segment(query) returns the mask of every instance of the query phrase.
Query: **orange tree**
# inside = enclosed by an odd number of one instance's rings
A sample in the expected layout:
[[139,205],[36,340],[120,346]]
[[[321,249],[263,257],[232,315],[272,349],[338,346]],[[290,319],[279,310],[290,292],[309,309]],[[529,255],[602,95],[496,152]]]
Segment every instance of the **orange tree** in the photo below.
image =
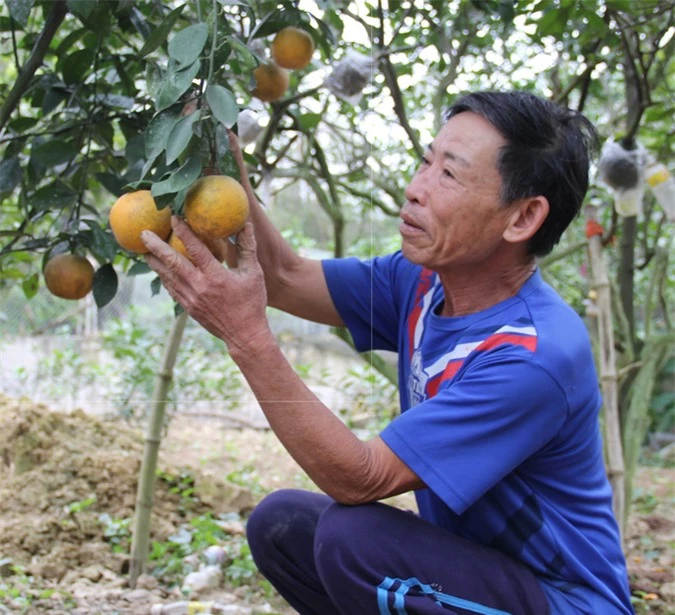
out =
[[[206,1],[191,3],[101,2],[94,0],[9,1],[0,25],[12,62],[5,65],[0,112],[0,194],[2,198],[2,243],[0,247],[0,280],[20,280],[26,297],[34,296],[42,279],[35,256],[43,263],[54,254],[69,252],[92,256],[98,264],[92,289],[99,308],[116,294],[118,264],[131,274],[146,270],[142,262],[118,245],[107,224],[107,209],[124,192],[149,190],[158,207],[181,213],[187,189],[204,174],[238,175],[228,150],[226,129],[237,129],[238,112],[249,104],[257,88],[275,88],[275,83],[257,83],[253,72],[271,62],[269,47],[276,33],[289,25],[302,29],[317,43],[318,54],[326,58],[334,39],[333,31],[321,20],[289,2],[226,3]],[[296,90],[303,74],[290,75]],[[289,78],[286,74],[286,85],[271,100],[285,94]]]
[[[639,143],[672,169],[674,143],[672,137],[675,11],[670,0],[429,0],[425,2],[372,0],[315,0],[308,12],[289,0],[207,0],[155,3],[126,0],[7,0],[0,14],[0,199],[0,284],[21,283],[28,298],[39,288],[41,263],[50,254],[66,251],[90,255],[97,263],[93,289],[99,306],[114,295],[119,270],[129,274],[146,270],[139,258],[120,249],[107,226],[107,210],[120,193],[147,188],[159,205],[181,213],[187,188],[202,174],[237,175],[226,139],[227,128],[237,129],[250,145],[247,156],[255,185],[263,197],[271,182],[303,185],[303,195],[328,223],[316,231],[336,256],[363,246],[362,254],[390,247],[386,233],[370,232],[367,245],[360,239],[400,210],[403,188],[450,99],[465,89],[528,89],[584,111],[596,123],[603,139],[621,140],[628,148]],[[672,258],[668,261],[668,221],[648,190],[642,215],[619,219],[607,188],[595,181],[588,202],[604,205],[599,214],[613,290],[622,430],[633,462],[645,429],[645,413],[673,335],[668,306],[672,304]],[[584,313],[590,282],[583,274],[585,241],[583,224],[575,224],[556,253],[541,263],[546,275],[577,311]],[[275,34],[289,25],[310,33],[316,47],[309,66],[290,70],[278,88],[256,100],[255,72],[270,63]],[[673,393],[665,390],[659,410],[649,410],[662,431],[672,427]],[[305,225],[308,218],[288,213],[290,221]],[[369,212],[369,225],[359,224]]]

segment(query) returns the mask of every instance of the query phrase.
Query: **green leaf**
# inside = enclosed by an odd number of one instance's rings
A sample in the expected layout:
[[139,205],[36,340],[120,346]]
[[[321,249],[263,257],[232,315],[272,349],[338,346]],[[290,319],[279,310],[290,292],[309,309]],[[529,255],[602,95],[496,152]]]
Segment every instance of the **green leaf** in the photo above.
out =
[[62,102],[68,99],[70,95],[67,91],[59,87],[52,87],[45,92],[42,104],[42,108],[43,116],[46,116],[50,113]]
[[87,244],[99,261],[113,261],[119,250],[119,246],[111,232],[103,229],[95,220],[82,220],[92,229]]
[[206,92],[206,98],[210,108],[214,117],[227,128],[231,128],[237,121],[239,109],[233,94],[229,89],[219,85],[208,85]]
[[169,13],[162,23],[154,30],[152,32],[141,49],[139,53],[142,58],[146,56],[161,46],[166,40],[174,25],[185,7],[185,5],[181,5]]
[[96,173],[96,177],[103,187],[116,197],[123,195],[125,182],[122,178],[115,174],[107,172]]
[[90,49],[80,49],[67,56],[58,63],[58,68],[63,76],[65,84],[72,84],[81,83],[84,79],[84,75],[91,69],[95,56],[95,52]]
[[542,17],[537,24],[537,32],[539,36],[556,35],[560,34],[566,26],[566,20],[558,9],[551,9],[543,13]]
[[159,111],[164,110],[172,105],[188,90],[199,71],[201,64],[199,59],[192,64],[179,70],[169,72],[165,77],[158,91],[156,104]]
[[155,198],[163,195],[175,193],[187,188],[198,178],[202,170],[202,164],[200,159],[195,156],[186,161],[182,166],[171,174],[168,178],[158,182],[153,183],[151,190],[152,196]]
[[76,156],[78,152],[72,143],[67,141],[51,140],[37,146],[31,153],[31,157],[39,163],[49,167],[65,163],[69,161]]
[[133,276],[149,273],[151,271],[152,271],[148,264],[144,261],[136,261],[128,271],[126,275]]
[[275,9],[264,17],[255,27],[250,36],[251,41],[256,38],[264,37],[277,32],[283,28],[289,26],[301,26],[304,20],[302,11],[288,7]]
[[20,134],[34,127],[38,122],[37,118],[20,117],[16,118],[9,122],[9,126],[15,133]]
[[111,148],[113,150],[114,129],[112,123],[102,121],[96,124],[94,129],[95,131],[95,135],[99,141]]
[[244,44],[235,36],[229,36],[227,41],[232,51],[234,51],[236,57],[241,63],[242,74],[251,72],[257,65],[265,60],[265,58],[257,56],[251,49]]
[[22,174],[19,159],[20,158],[16,157],[11,159],[0,161],[0,194],[11,192],[20,183]]
[[160,278],[158,277],[157,277],[152,280],[151,285],[151,296],[153,296],[157,295],[160,291],[162,287],[162,283]]
[[169,135],[166,146],[166,160],[167,164],[173,163],[187,147],[193,135],[192,127],[194,122],[200,119],[201,112],[199,110],[189,115],[181,118],[174,126]]
[[204,23],[198,23],[187,27],[176,34],[168,44],[168,52],[170,57],[177,61],[180,66],[190,65],[198,59],[205,45],[208,35],[208,26]]
[[35,273],[22,281],[22,288],[24,295],[26,299],[30,299],[36,295],[38,290],[39,284],[39,274]]
[[118,276],[112,265],[108,263],[100,267],[94,274],[92,291],[97,307],[101,308],[111,301],[117,292],[118,284]]
[[306,113],[298,116],[298,123],[303,131],[310,131],[316,128],[319,123],[321,119],[321,114],[313,113]]
[[7,0],[7,3],[11,17],[24,28],[27,24],[29,15],[34,4],[34,0]]
[[98,0],[67,0],[67,6],[69,11],[83,20],[86,20],[91,14],[98,4]]
[[512,23],[515,17],[515,13],[514,0],[500,0],[497,10],[500,16],[503,23],[508,25]]
[[135,99],[131,97],[115,94],[105,94],[105,95],[97,97],[97,101],[110,107],[120,108],[125,109],[131,109],[135,103]]
[[174,126],[180,117],[180,113],[178,109],[174,108],[159,112],[152,118],[145,133],[145,153],[147,161],[152,161],[165,150],[169,136]]
[[87,28],[82,27],[82,28],[77,29],[67,35],[63,39],[59,44],[55,51],[55,58],[63,58],[70,47],[87,33]]
[[58,180],[36,191],[30,199],[30,205],[39,211],[50,210],[65,208],[75,203],[77,199],[77,193],[68,186]]

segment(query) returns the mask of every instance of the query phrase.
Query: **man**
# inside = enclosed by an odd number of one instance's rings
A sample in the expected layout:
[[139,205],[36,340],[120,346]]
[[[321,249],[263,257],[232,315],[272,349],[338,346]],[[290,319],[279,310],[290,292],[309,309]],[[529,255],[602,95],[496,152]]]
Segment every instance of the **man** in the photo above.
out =
[[[445,124],[429,148],[405,193],[400,228],[402,251],[364,263],[352,258],[316,262],[296,256],[265,216],[242,172],[252,209],[251,221],[238,236],[237,268],[223,269],[180,220],[174,226],[195,262],[194,266],[153,236],[147,237],[148,260],[172,295],[203,326],[226,343],[281,442],[326,495],[285,489],[268,497],[252,512],[247,533],[257,566],[300,614],[438,614],[631,614],[625,565],[603,465],[598,419],[601,402],[589,341],[581,319],[542,281],[535,258],[549,252],[578,211],[588,186],[589,147],[595,138],[593,127],[581,115],[525,93],[481,92],[462,97],[448,111]],[[300,380],[282,354],[264,317],[266,304],[314,321],[348,327],[358,348],[398,351],[402,413],[373,440],[361,442]],[[414,489],[420,516],[376,501]],[[242,156],[233,138],[233,148],[243,170]]]

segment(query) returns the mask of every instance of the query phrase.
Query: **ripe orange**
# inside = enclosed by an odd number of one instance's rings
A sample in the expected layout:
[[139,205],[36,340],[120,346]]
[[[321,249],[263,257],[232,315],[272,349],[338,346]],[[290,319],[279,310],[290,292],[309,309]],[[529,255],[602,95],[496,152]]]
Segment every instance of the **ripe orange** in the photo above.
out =
[[275,101],[281,98],[287,90],[289,86],[289,78],[288,71],[271,62],[266,64],[262,64],[253,71],[253,75],[255,79],[256,86],[252,92],[253,95],[262,101],[267,102]]
[[240,183],[231,177],[219,175],[210,175],[198,179],[189,189],[186,195],[184,209],[185,218],[189,226],[198,236],[211,239],[221,239],[235,234],[242,228],[248,217],[249,211],[248,199],[244,190]]
[[314,42],[312,36],[304,30],[291,26],[284,28],[277,33],[272,43],[271,48],[272,56],[277,64],[281,67],[289,69],[301,69],[306,67],[311,60],[314,50]]
[[61,298],[75,300],[83,298],[91,291],[94,277],[94,269],[92,265],[85,257],[71,254],[59,254],[48,260],[43,271],[44,280],[49,291],[54,295]]
[[122,195],[113,205],[109,214],[109,220],[112,232],[120,246],[132,252],[139,253],[147,253],[148,251],[140,237],[141,231],[150,230],[157,234],[161,239],[166,240],[171,232],[171,217],[172,213],[169,206],[159,211],[149,190],[140,190]]
[[[225,259],[226,251],[226,247],[222,244],[222,240],[218,239],[204,238],[200,238],[215,258],[221,262]],[[167,243],[175,250],[190,260],[192,260],[183,242],[176,234],[172,232]]]

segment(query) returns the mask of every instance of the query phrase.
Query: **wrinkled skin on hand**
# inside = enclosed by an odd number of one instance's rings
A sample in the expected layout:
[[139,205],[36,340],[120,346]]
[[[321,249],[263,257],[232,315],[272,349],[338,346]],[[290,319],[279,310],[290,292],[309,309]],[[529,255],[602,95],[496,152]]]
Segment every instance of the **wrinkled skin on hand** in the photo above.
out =
[[173,230],[184,243],[193,262],[184,257],[150,231],[143,232],[142,238],[150,252],[146,256],[146,262],[158,275],[171,297],[179,303],[189,315],[213,335],[223,340],[230,349],[243,349],[257,339],[268,339],[270,333],[265,311],[267,299],[263,273],[256,255],[256,243],[252,223],[247,223],[237,236],[236,251],[236,261],[231,268],[225,268],[195,235],[184,221],[174,215],[172,219]]

